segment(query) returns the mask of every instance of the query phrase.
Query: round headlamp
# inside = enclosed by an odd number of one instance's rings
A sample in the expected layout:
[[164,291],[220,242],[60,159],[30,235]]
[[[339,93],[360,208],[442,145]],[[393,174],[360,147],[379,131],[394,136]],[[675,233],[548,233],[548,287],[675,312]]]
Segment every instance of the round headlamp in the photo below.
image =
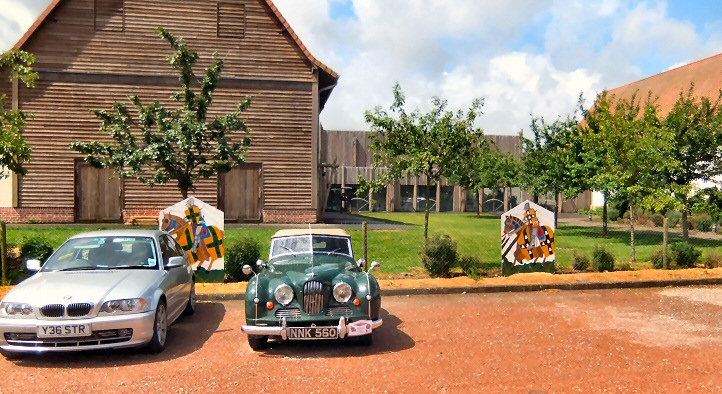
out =
[[292,288],[288,284],[282,283],[275,289],[274,294],[276,301],[280,304],[284,306],[288,305],[294,298],[294,293]]
[[344,282],[339,282],[334,286],[333,291],[333,295],[336,301],[340,303],[345,303],[349,301],[352,295],[352,289],[350,285]]

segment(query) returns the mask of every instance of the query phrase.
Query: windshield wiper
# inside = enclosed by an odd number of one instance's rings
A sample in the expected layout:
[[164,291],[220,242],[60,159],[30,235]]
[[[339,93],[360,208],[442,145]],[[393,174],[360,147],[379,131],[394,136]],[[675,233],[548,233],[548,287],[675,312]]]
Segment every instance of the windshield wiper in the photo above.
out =
[[280,245],[278,246],[292,253],[295,258],[296,256],[296,255],[295,251],[294,251],[287,247],[283,245]]
[[98,268],[94,266],[85,266],[81,267],[76,267],[60,269],[51,271],[52,272],[74,271],[93,270],[97,270]]

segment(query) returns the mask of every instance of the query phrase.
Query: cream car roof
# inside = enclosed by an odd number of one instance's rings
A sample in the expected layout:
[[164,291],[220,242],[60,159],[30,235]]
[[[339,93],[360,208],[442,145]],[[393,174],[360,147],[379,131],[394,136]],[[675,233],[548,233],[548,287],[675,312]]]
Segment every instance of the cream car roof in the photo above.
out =
[[274,238],[279,237],[295,236],[312,234],[315,235],[325,235],[347,237],[351,236],[344,230],[336,228],[315,228],[313,229],[286,229],[277,231],[273,236]]

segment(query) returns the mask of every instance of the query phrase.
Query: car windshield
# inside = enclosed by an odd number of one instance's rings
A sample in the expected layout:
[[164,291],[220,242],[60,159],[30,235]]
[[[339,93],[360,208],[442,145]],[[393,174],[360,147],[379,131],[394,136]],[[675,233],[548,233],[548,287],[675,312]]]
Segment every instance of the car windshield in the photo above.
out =
[[314,253],[329,254],[327,255],[335,254],[353,257],[351,242],[350,238],[346,237],[323,235],[312,235],[303,235],[273,238],[272,242],[270,258],[287,255],[308,254]]
[[101,237],[73,238],[67,241],[51,256],[43,266],[43,271],[69,271],[92,270],[132,269],[157,269],[158,265],[157,256],[154,240],[150,237],[133,236]]

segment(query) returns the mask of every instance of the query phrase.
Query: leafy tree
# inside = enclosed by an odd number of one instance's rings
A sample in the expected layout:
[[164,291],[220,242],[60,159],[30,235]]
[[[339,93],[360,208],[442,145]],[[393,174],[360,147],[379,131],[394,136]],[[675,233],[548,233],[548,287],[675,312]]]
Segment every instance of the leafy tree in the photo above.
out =
[[[475,99],[466,114],[462,111],[454,112],[447,110],[447,102],[437,97],[432,98],[432,109],[426,114],[416,110],[410,113],[405,110],[405,97],[398,83],[393,88],[394,101],[390,108],[390,113],[380,107],[365,112],[365,119],[374,133],[371,138],[372,142],[370,147],[374,156],[373,168],[386,168],[384,172],[376,180],[360,179],[360,193],[365,193],[370,188],[379,188],[392,183],[405,176],[426,176],[425,199],[429,201],[431,184],[453,176],[454,165],[467,158],[473,157],[475,147],[482,143],[483,131],[473,125],[482,105],[482,99]],[[428,240],[428,223],[430,204],[426,203],[424,237]]]
[[664,126],[672,135],[672,152],[674,159],[681,164],[666,174],[671,190],[678,203],[678,208],[682,213],[683,237],[688,240],[688,214],[690,210],[689,196],[694,181],[710,181],[714,177],[722,173],[722,115],[722,90],[714,102],[708,97],[695,98],[694,93],[694,84],[685,92],[681,92],[673,107],[667,115],[664,121]]
[[87,142],[78,142],[71,144],[71,148],[84,154],[87,162],[96,167],[111,167],[122,177],[133,177],[148,185],[163,184],[174,179],[183,198],[187,197],[189,190],[193,190],[198,180],[228,171],[244,162],[250,139],[246,135],[238,142],[231,141],[230,136],[235,131],[249,131],[240,116],[250,105],[249,97],[240,102],[234,112],[208,120],[208,112],[213,102],[213,94],[220,80],[224,63],[214,52],[212,65],[207,68],[198,93],[193,91],[193,85],[199,83],[193,70],[200,54],[191,50],[182,38],[177,38],[160,26],[156,31],[170,44],[173,54],[168,58],[170,63],[180,74],[181,90],[171,96],[172,100],[182,104],[176,109],[167,109],[157,101],[146,106],[137,95],[129,98],[136,111],[131,111],[124,103],[116,102],[112,111],[98,110],[92,111],[103,122],[99,131],[107,133],[114,139],[115,143]]
[[629,202],[630,218],[630,232],[632,252],[631,260],[636,262],[636,254],[634,224],[634,210],[637,205],[653,209],[669,204],[669,190],[662,174],[674,170],[678,164],[671,159],[672,135],[663,126],[658,114],[657,106],[650,95],[643,105],[635,94],[629,99],[617,99],[605,91],[598,96],[593,108],[586,113],[582,136],[584,149],[584,158],[598,164],[600,169],[589,179],[590,187],[607,195],[625,199]]
[[508,188],[519,185],[520,161],[508,152],[501,152],[494,144],[484,140],[476,146],[471,157],[459,158],[458,162],[452,166],[452,174],[449,179],[452,182],[472,191],[478,195],[484,188],[496,189],[501,188]]
[[[21,110],[7,110],[7,95],[0,95],[0,179],[9,175],[1,169],[6,168],[11,171],[23,175],[28,172],[23,163],[29,161],[31,152],[31,147],[24,139],[22,134],[25,129],[28,115]],[[0,55],[0,74],[7,72],[11,80],[18,79],[31,89],[39,77],[32,67],[35,61],[35,56],[27,52],[21,51],[9,51]]]
[[[523,184],[535,195],[551,193],[558,202],[559,195],[563,193],[565,197],[572,198],[587,189],[585,163],[581,158],[581,141],[578,130],[579,124],[575,114],[564,119],[559,118],[552,123],[548,123],[541,117],[532,119],[531,128],[533,135],[532,139],[524,139],[524,145],[521,175]],[[554,214],[556,227],[559,207],[556,207]],[[583,100],[580,95],[579,102],[580,107]]]

